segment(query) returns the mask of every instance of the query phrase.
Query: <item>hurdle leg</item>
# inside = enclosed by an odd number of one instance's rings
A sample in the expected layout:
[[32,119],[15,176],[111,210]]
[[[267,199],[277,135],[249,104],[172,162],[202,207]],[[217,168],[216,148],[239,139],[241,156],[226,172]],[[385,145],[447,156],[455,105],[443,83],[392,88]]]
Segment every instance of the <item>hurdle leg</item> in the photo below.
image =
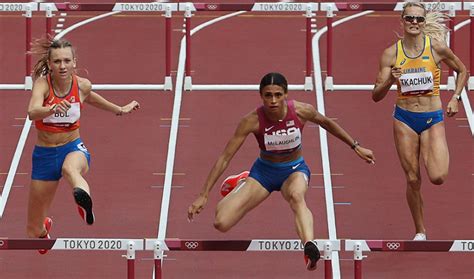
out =
[[333,91],[333,82],[332,69],[333,65],[332,63],[332,59],[333,53],[332,55],[333,33],[333,19],[334,15],[333,11],[331,7],[328,7],[328,9],[326,13],[327,27],[327,62],[326,60],[327,66],[327,73],[325,81],[325,90],[328,91]]
[[324,246],[324,253],[323,255],[325,270],[324,269],[325,279],[331,279],[333,278],[332,271],[332,246],[331,242],[326,242]]
[[126,254],[127,262],[127,279],[135,279],[135,246],[133,241],[130,241],[128,244],[127,255]]
[[356,242],[354,246],[354,278],[357,279],[361,279],[362,277],[362,261],[363,257],[362,250],[362,246],[360,242]]
[[31,49],[32,27],[32,10],[30,6],[28,6],[28,10],[26,10],[24,15],[26,20],[25,43],[26,56],[25,67],[25,90],[32,90],[33,80],[32,82],[31,71],[31,52],[30,54]]
[[[451,4],[449,10],[449,19],[450,17],[449,26],[450,30],[449,35],[449,39],[450,47],[453,52],[455,51],[455,33],[454,29],[455,25],[455,11],[454,6],[455,5]],[[453,69],[449,68],[449,74],[447,82],[447,90],[450,91],[454,91],[455,89],[455,80],[454,73]]]
[[165,75],[164,90],[168,90],[168,91],[172,90],[171,66],[171,21],[172,15],[171,6],[167,5],[165,13],[165,68]]
[[163,251],[160,247],[160,242],[156,241],[154,245],[154,278],[157,279],[161,279],[162,277],[162,265]]
[[305,91],[312,91],[313,89],[312,76],[311,78],[312,68],[312,20],[315,15],[312,10],[309,6],[308,7],[305,14],[306,20],[306,61],[305,82],[304,87]]
[[185,73],[184,90],[189,91],[193,90],[192,89],[191,64],[191,18],[192,16],[191,7],[187,4],[184,15],[185,19],[185,26],[186,50],[185,71]]
[[468,85],[468,90],[474,90],[474,5],[471,5],[470,10],[470,15],[469,13],[470,19],[470,75]]

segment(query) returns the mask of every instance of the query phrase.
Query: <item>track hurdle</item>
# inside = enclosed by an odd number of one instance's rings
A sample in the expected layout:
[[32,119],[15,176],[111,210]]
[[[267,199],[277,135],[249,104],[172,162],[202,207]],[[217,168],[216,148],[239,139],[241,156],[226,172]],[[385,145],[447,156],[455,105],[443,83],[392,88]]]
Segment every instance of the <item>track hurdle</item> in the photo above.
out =
[[31,49],[32,33],[31,27],[31,23],[32,13],[38,10],[38,4],[33,2],[28,3],[0,3],[0,13],[7,12],[25,12],[22,14],[25,18],[25,25],[26,29],[25,36],[25,77],[24,84],[0,84],[0,90],[31,90],[33,82],[31,76],[31,56],[29,53]]
[[[342,2],[338,3],[320,3],[320,11],[326,11],[327,25],[328,30],[327,39],[327,76],[324,83],[326,91],[341,90],[372,90],[374,85],[357,85],[353,86],[343,85],[335,85],[333,78],[333,55],[332,51],[333,45],[333,27],[332,20],[334,16],[334,12],[341,11],[393,11],[402,11],[404,2],[392,3],[373,3]],[[447,12],[452,21],[449,22],[450,32],[450,41],[451,49],[454,49],[454,19],[457,11],[462,10],[462,2],[424,2],[425,6],[427,10],[434,10]],[[454,90],[454,78],[451,70],[448,80],[448,84],[439,86],[441,90]],[[390,90],[395,90],[396,86],[392,86]]]
[[174,3],[161,3],[157,2],[141,3],[118,3],[40,3],[40,10],[46,12],[46,32],[47,36],[53,36],[51,25],[52,17],[54,16],[53,12],[58,11],[66,11],[75,12],[79,11],[114,12],[139,12],[143,13],[164,12],[165,22],[165,79],[164,84],[160,85],[144,84],[97,84],[93,85],[92,89],[101,90],[172,90],[171,65],[171,24],[172,12],[177,11],[178,9],[178,4]]
[[83,238],[68,238],[46,239],[20,239],[0,238],[0,250],[36,250],[40,249],[55,250],[66,250],[70,251],[85,250],[116,251],[127,251],[126,257],[127,261],[127,279],[135,279],[135,251],[143,250],[144,244],[144,239],[115,239],[93,238],[89,239]]
[[[145,239],[145,250],[150,250],[154,251],[155,272],[155,279],[159,279],[163,278],[162,273],[162,259],[164,251],[185,251],[189,252],[204,251],[229,251],[252,252],[280,252],[284,251],[303,252],[303,245],[300,240],[292,239],[274,239],[270,240],[266,239],[242,240],[208,240],[186,239],[174,239],[170,238],[165,240],[149,239]],[[322,258],[324,261],[324,268],[325,279],[332,279],[331,255],[333,251],[340,251],[340,240],[333,240],[319,239],[316,240],[318,248],[323,253]]]
[[354,279],[362,279],[362,261],[364,257],[363,252],[439,252],[474,252],[474,240],[450,240],[428,241],[398,240],[345,240],[345,251],[352,251],[354,254]]
[[312,22],[318,7],[318,3],[261,3],[247,4],[207,3],[180,3],[179,10],[184,12],[185,22],[186,52],[185,73],[184,90],[190,91],[193,90],[258,90],[258,85],[193,85],[191,74],[191,23],[192,13],[198,11],[230,11],[269,12],[305,12],[306,24],[306,44],[305,59],[306,63],[305,72],[305,83],[302,85],[289,85],[289,90],[302,90],[309,91],[313,90],[313,84],[311,76],[312,60]]

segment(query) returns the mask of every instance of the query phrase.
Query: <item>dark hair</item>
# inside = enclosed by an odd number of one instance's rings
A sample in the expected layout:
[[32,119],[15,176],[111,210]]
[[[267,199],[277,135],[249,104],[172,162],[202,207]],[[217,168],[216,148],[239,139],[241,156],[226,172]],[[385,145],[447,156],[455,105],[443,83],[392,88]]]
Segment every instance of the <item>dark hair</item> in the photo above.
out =
[[285,93],[288,91],[288,83],[286,79],[282,74],[274,72],[265,75],[261,80],[259,88],[260,93],[262,93],[263,88],[268,85],[277,85],[283,88]]
[[64,39],[60,39],[54,40],[47,38],[43,38],[35,41],[32,45],[32,50],[30,53],[34,55],[40,56],[40,57],[33,69],[33,78],[35,79],[41,76],[44,76],[48,74],[50,70],[48,65],[48,61],[50,57],[52,49],[57,49],[70,47],[74,56],[75,52],[70,42]]

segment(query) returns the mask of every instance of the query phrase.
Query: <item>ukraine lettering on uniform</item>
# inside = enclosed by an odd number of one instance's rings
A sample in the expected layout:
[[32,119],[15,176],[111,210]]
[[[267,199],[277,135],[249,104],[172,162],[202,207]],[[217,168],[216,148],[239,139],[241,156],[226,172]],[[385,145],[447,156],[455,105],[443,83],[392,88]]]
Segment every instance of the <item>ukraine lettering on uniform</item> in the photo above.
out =
[[411,68],[403,69],[403,74],[416,73],[427,72],[427,71],[426,67],[421,67],[417,68]]

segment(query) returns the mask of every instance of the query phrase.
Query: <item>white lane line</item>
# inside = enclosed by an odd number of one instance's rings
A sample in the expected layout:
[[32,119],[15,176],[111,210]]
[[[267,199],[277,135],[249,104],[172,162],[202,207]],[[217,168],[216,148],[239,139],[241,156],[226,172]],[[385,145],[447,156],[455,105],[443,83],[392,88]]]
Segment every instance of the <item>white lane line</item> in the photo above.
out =
[[[320,140],[324,183],[325,189],[326,205],[328,222],[329,240],[337,240],[337,237],[332,189],[331,174],[329,160],[329,156],[326,130],[320,127],[319,129],[320,133]],[[327,27],[324,27],[313,36],[312,44],[313,48],[313,57],[314,73],[316,96],[317,109],[319,113],[325,115],[324,97],[323,82],[319,54],[319,45],[318,45],[320,37],[327,31]],[[332,252],[332,263],[333,279],[340,279],[339,252]],[[337,21],[333,23],[333,27],[350,20],[374,12],[372,11],[367,11],[352,15]]]
[[0,219],[2,218],[6,205],[12,186],[14,179],[21,157],[28,135],[32,122],[26,117],[25,123],[20,136],[10,167],[4,186],[0,199]]
[[[462,91],[461,95],[462,101],[462,106],[464,107],[469,125],[470,130],[471,134],[474,138],[474,117],[472,109],[468,95],[465,89],[465,87]],[[470,19],[469,19],[457,24],[454,28],[455,33],[457,31],[461,28],[469,24],[470,23]],[[456,73],[454,73],[454,74],[456,78]]]
[[[14,155],[7,178],[4,184],[5,186],[1,194],[0,201],[0,219],[2,218],[6,205],[12,185],[14,178],[24,147],[27,138],[32,124],[32,122],[27,116],[25,121]],[[115,14],[120,12],[111,12],[91,18],[87,20],[78,23],[66,29],[55,36],[55,39],[59,39],[71,31],[83,25],[102,18]]]
[[[160,214],[157,240],[165,240],[166,235],[168,215],[172,181],[177,139],[179,119],[180,119],[180,112],[184,79],[184,74],[186,54],[186,41],[185,36],[182,37],[179,56],[175,90],[170,135],[168,147],[164,185]],[[241,10],[241,12],[237,12],[213,19],[198,26],[191,30],[191,36],[200,30],[210,25],[234,16],[236,16],[246,12]],[[163,259],[163,253],[160,258]],[[154,271],[152,277],[154,279]]]

